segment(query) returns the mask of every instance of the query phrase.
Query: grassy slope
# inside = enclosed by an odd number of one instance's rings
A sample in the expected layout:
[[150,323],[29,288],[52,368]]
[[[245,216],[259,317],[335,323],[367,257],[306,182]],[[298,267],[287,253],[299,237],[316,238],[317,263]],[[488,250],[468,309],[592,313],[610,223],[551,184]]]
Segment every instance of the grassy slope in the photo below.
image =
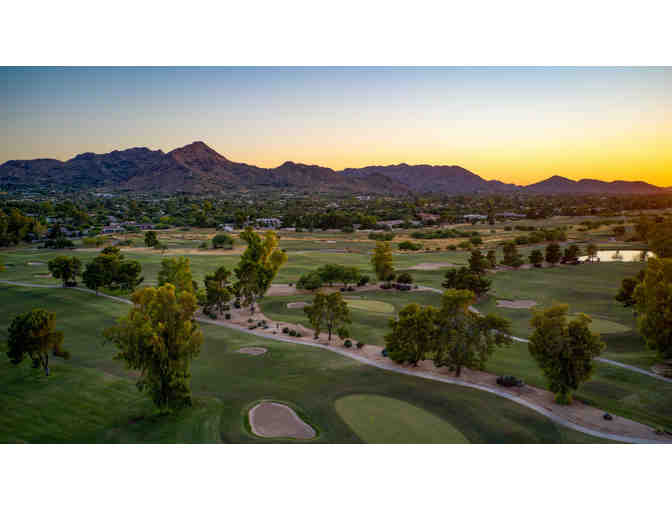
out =
[[[361,440],[335,411],[334,403],[338,398],[352,394],[365,393],[399,399],[449,421],[471,442],[597,442],[593,438],[558,427],[532,411],[500,398],[482,392],[385,372],[318,349],[270,341],[215,326],[204,326],[205,342],[200,356],[193,364],[192,388],[197,401],[194,408],[174,416],[156,416],[147,397],[136,392],[131,375],[111,359],[113,353],[110,346],[101,345],[101,330],[125,310],[125,305],[69,290],[19,289],[0,285],[0,301],[4,313],[0,317],[0,342],[4,342],[4,330],[14,314],[38,305],[57,312],[59,328],[66,334],[65,346],[74,354],[70,361],[55,360],[52,364],[52,375],[48,382],[27,365],[11,366],[6,358],[0,358],[0,406],[4,411],[0,420],[0,442],[28,441],[69,442],[152,442],[273,442],[252,437],[244,428],[244,415],[250,404],[262,398],[290,402],[320,430],[319,442],[357,442]],[[258,358],[234,352],[242,346],[263,346],[270,350]]]

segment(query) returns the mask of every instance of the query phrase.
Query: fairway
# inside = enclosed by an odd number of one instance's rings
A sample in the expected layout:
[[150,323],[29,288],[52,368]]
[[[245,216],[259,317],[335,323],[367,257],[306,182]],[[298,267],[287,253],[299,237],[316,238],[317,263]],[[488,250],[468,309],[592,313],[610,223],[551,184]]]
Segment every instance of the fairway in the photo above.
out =
[[[56,313],[57,328],[65,334],[64,346],[73,354],[70,360],[51,360],[52,374],[47,381],[26,363],[14,367],[4,355],[0,357],[0,443],[27,442],[122,442],[203,443],[296,442],[289,438],[265,438],[253,435],[243,424],[250,403],[263,399],[288,403],[320,433],[315,442],[350,443],[366,441],[347,425],[333,404],[345,395],[372,393],[398,400],[454,425],[471,443],[592,443],[605,441],[559,426],[535,412],[515,403],[481,391],[384,371],[321,349],[278,342],[219,326],[203,324],[204,341],[200,356],[193,362],[191,384],[195,407],[169,415],[158,415],[149,397],[135,389],[135,375],[113,358],[115,351],[111,344],[102,344],[102,331],[129,309],[127,305],[73,290],[22,288],[0,285],[0,298],[3,312],[0,316],[0,347],[5,347],[7,326],[15,314],[34,307],[43,307]],[[261,348],[268,350],[261,356],[242,355],[238,349]]]
[[344,421],[350,426],[361,439],[368,443],[414,443],[418,444],[431,443],[466,443],[470,442],[460,431],[448,422],[434,415],[401,400],[375,395],[362,394],[348,396],[338,399],[335,403],[335,408]]
[[395,312],[395,308],[392,304],[381,301],[362,299],[344,299],[350,308],[360,310],[377,313],[388,314],[392,314]]

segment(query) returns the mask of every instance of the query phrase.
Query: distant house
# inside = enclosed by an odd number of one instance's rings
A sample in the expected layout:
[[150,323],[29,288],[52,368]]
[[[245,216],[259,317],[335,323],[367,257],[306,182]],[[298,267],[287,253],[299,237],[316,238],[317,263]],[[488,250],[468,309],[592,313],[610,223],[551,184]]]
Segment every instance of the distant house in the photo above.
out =
[[232,224],[221,224],[217,226],[217,230],[222,230],[226,232],[233,232],[234,230],[234,225]]
[[102,228],[101,233],[104,234],[116,233],[125,232],[124,228],[120,226],[106,226]]
[[258,218],[256,221],[257,226],[263,228],[271,228],[278,229],[282,223],[281,219],[275,218]]

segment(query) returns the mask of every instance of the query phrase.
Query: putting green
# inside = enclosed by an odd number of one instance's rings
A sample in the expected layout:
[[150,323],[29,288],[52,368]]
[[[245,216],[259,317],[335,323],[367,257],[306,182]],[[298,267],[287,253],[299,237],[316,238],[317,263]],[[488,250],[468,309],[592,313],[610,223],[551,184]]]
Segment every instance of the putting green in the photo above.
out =
[[359,299],[346,299],[348,306],[354,309],[366,311],[370,312],[392,314],[396,311],[394,307],[391,303],[373,300]]
[[[623,333],[627,332],[631,330],[631,328],[622,324],[617,323],[609,320],[591,317],[592,321],[589,326],[591,330],[595,333],[606,334]],[[569,317],[570,320],[578,317],[578,314],[570,314]]]
[[457,429],[451,424],[435,415],[401,400],[377,395],[357,394],[339,398],[335,403],[336,410],[341,417],[362,440],[368,443],[409,443],[413,444],[434,443],[469,443],[468,439]]

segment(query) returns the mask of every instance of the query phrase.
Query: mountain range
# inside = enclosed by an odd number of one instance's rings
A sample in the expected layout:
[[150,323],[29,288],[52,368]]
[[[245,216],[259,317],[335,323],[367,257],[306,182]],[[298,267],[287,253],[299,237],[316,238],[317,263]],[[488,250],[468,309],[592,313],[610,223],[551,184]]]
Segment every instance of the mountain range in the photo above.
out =
[[344,192],[393,194],[437,192],[453,194],[512,192],[555,193],[649,193],[670,192],[672,188],[662,188],[640,181],[618,181],[608,182],[591,179],[573,180],[557,176],[526,186],[505,183],[497,180],[486,180],[474,173],[459,166],[409,165],[370,166],[336,171],[330,168],[287,161],[273,170],[231,161],[202,142],[198,141],[166,153],[146,148],[134,148],[102,154],[84,153],[66,161],[52,159],[12,160],[0,165],[0,188],[7,189],[40,186],[54,188],[80,190],[94,189],[101,190],[172,193],[176,192],[201,193],[263,189],[285,189],[289,191]]

